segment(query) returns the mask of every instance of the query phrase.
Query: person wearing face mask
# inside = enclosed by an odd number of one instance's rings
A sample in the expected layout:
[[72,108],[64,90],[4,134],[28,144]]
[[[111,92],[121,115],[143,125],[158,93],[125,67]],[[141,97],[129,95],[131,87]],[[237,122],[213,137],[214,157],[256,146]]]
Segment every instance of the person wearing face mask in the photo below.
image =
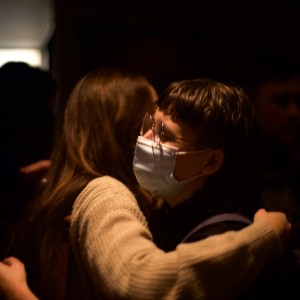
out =
[[[166,202],[163,208],[164,215],[161,221],[164,225],[166,237],[161,238],[162,244],[157,241],[160,246],[168,250],[172,250],[197,223],[214,215],[222,213],[238,213],[252,220],[255,212],[261,207],[258,185],[260,176],[260,129],[251,103],[239,87],[224,84],[205,78],[204,79],[186,80],[170,84],[162,94],[158,102],[158,109],[153,116],[146,114],[137,142],[133,164],[134,173],[140,185],[157,197],[163,198]],[[162,231],[158,228],[158,238],[162,235]],[[158,222],[153,222],[154,227]]]
[[[155,197],[162,198],[165,202],[150,226],[157,244],[164,250],[172,250],[182,242],[191,242],[228,231],[239,230],[251,224],[254,214],[262,204],[260,196],[261,160],[260,152],[261,138],[260,127],[252,104],[241,88],[236,85],[225,84],[206,78],[201,79],[187,80],[171,83],[161,95],[158,102],[158,108],[153,116],[146,114],[137,142],[133,164],[134,173],[140,185],[145,189],[152,192]],[[297,269],[297,257],[289,251],[282,261],[277,262],[264,272],[251,288],[245,292],[241,299],[257,299],[258,295],[280,295],[290,297],[296,291],[300,275]],[[280,288],[274,288],[274,284]]]

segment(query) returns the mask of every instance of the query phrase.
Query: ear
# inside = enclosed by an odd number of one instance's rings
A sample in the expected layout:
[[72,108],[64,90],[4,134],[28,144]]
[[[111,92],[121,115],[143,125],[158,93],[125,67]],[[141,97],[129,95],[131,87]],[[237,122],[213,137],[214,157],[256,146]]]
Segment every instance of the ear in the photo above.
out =
[[225,157],[223,150],[219,149],[211,149],[209,155],[208,153],[208,158],[207,162],[204,166],[202,170],[202,174],[208,176],[212,175],[219,171],[219,170],[222,166],[224,161],[224,155]]

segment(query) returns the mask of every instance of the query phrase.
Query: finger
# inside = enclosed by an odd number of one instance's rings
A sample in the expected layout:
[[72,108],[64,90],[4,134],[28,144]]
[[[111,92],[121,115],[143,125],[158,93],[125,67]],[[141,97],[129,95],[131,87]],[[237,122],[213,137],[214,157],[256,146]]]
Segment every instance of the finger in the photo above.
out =
[[261,208],[257,210],[256,215],[259,215],[260,216],[265,214],[266,212],[267,211],[263,208]]
[[7,265],[12,266],[12,265],[17,263],[21,263],[17,258],[13,257],[9,257],[4,259],[3,258],[3,263],[5,263]]
[[42,160],[35,162],[29,165],[22,167],[20,170],[21,173],[26,174],[34,173],[40,170],[43,170],[49,167],[51,163],[51,161],[49,160]]

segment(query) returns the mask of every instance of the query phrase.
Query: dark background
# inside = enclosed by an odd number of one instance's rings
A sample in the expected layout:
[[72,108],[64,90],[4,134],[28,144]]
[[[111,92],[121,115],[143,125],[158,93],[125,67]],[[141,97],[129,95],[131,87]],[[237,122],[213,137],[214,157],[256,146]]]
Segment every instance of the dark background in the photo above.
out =
[[299,60],[300,46],[299,38],[300,20],[300,4],[295,1],[238,1],[154,0],[150,1],[140,0],[112,0],[108,1],[92,0],[55,0],[55,31],[49,44],[50,58],[50,68],[59,84],[61,105],[63,106],[71,90],[79,78],[95,67],[112,65],[121,66],[142,72],[148,76],[159,92],[171,81],[202,76],[207,76],[219,80],[231,80],[240,61],[253,52],[263,49],[285,52]]

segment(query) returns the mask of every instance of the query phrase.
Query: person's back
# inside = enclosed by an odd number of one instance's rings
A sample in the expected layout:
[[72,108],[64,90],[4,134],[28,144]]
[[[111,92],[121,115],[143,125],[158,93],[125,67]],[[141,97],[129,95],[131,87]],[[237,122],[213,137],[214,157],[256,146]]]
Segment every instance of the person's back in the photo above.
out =
[[[268,299],[270,298],[275,299],[298,300],[300,293],[299,289],[300,275],[300,253],[295,251],[295,252],[289,250],[281,259],[264,269],[258,278],[251,287],[246,290],[242,295],[237,298],[239,300],[253,300],[263,298]],[[251,220],[239,214],[232,213],[230,214],[225,213],[216,215],[200,223],[194,228],[183,238],[182,243],[189,243],[201,240],[216,234],[221,234],[227,231],[232,231],[240,230],[253,223]]]
[[[130,203],[127,198],[129,192],[135,207],[137,201],[129,191],[129,187],[138,194],[138,190],[131,167],[135,139],[138,133],[141,120],[145,112],[153,109],[156,98],[156,92],[144,76],[111,68],[92,70],[78,81],[68,100],[64,116],[64,125],[62,131],[57,131],[55,145],[51,158],[51,164],[46,174],[46,181],[40,187],[23,220],[16,227],[15,231],[24,228],[24,233],[16,233],[20,238],[15,240],[11,251],[25,262],[28,267],[28,282],[35,292],[43,299],[53,299],[63,273],[61,268],[68,268],[65,280],[67,285],[65,293],[73,299],[79,299],[95,297],[101,289],[95,290],[95,286],[100,286],[99,282],[95,284],[90,276],[86,274],[85,266],[81,265],[85,247],[80,247],[79,251],[83,252],[76,256],[77,243],[81,242],[71,228],[69,238],[69,226],[76,227],[81,220],[77,220],[72,211],[73,204],[77,203],[77,197],[83,193],[84,205],[94,205],[93,216],[98,212],[97,216],[101,218],[99,203],[104,202],[108,197],[112,197],[112,204],[116,202],[111,185],[106,188],[106,182],[120,184],[118,179],[127,184],[128,189],[120,195]],[[92,186],[92,193],[98,189],[97,201],[90,196],[86,197],[85,191],[89,191],[89,186]],[[71,222],[64,222],[64,218],[72,214]],[[144,218],[142,211],[137,211],[139,220]],[[68,257],[64,256],[64,245],[68,245],[67,250]],[[100,247],[96,251],[104,251],[106,247]],[[99,244],[104,240],[99,235]],[[103,229],[103,234],[111,231]],[[79,217],[85,212],[80,210]],[[82,236],[89,238],[90,233]],[[92,185],[95,181],[99,185]],[[112,177],[117,178],[113,182]],[[97,239],[94,244],[97,245]]]

